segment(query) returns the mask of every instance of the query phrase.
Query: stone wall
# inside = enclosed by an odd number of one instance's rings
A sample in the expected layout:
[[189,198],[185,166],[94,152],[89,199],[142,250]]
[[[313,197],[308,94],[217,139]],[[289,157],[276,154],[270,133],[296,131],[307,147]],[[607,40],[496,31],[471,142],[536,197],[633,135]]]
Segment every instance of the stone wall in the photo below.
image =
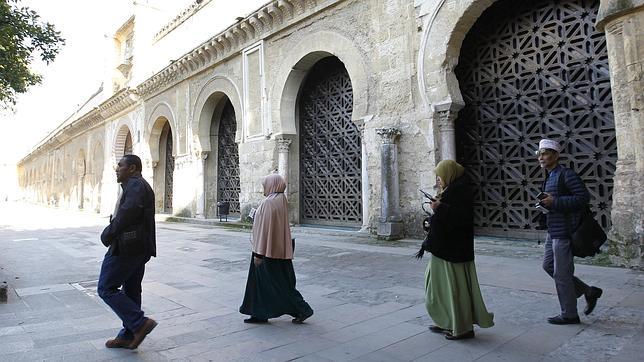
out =
[[[299,183],[298,95],[311,67],[326,56],[335,56],[345,65],[353,87],[353,120],[362,133],[363,160],[363,229],[375,232],[381,209],[381,138],[376,133],[376,128],[393,128],[402,132],[397,141],[399,180],[399,207],[407,236],[420,236],[422,215],[419,188],[435,193],[434,165],[442,159],[455,157],[454,120],[464,103],[454,72],[463,39],[476,20],[495,0],[288,0],[269,3],[203,43],[194,40],[194,49],[179,58],[156,62],[169,65],[142,82],[116,94],[80,119],[67,131],[63,129],[20,163],[21,185],[27,196],[40,202],[70,207],[79,204],[79,155],[86,155],[85,183],[92,185],[83,189],[83,204],[109,214],[116,196],[113,168],[128,130],[133,136],[134,150],[144,161],[144,177],[154,185],[158,198],[163,197],[161,131],[166,122],[170,124],[174,143],[172,153],[175,158],[173,213],[190,217],[213,217],[216,200],[217,121],[225,100],[230,100],[236,115],[240,173],[242,217],[262,199],[261,177],[276,170],[287,176],[292,222],[300,222]],[[635,0],[629,6],[607,14],[604,23],[608,40],[619,154],[614,193],[612,247],[621,263],[642,266],[642,176],[644,168],[644,142],[642,135],[642,6]],[[182,31],[183,41],[190,42],[189,32]],[[179,41],[170,34],[165,41]]]
[[644,190],[642,186],[644,182],[644,17],[644,1],[602,1],[598,23],[598,27],[606,32],[609,55],[616,133],[619,153],[614,181],[613,206],[611,218],[613,225],[609,238],[611,259],[618,264],[640,268],[644,268]]

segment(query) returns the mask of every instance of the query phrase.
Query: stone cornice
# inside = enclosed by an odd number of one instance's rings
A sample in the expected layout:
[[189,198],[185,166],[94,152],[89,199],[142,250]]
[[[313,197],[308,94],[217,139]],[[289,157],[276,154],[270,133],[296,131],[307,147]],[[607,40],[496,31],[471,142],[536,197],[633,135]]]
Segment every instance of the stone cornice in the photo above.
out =
[[241,51],[246,47],[279,31],[295,24],[323,10],[345,0],[273,0],[249,15],[198,46],[143,82],[137,87],[137,91],[141,98],[146,99],[195,74],[206,68],[218,63]]
[[62,126],[55,130],[32,149],[30,153],[17,163],[20,165],[39,155],[55,149],[76,136],[88,130],[101,125],[110,117],[127,108],[137,103],[139,99],[135,90],[127,88],[114,94],[114,95],[69,124]]
[[102,103],[98,106],[100,113],[106,119],[131,106],[135,104],[139,99],[137,91],[134,89],[126,88],[119,91],[107,100]]
[[159,40],[176,28],[200,10],[209,3],[212,1],[210,0],[196,0],[190,5],[186,8],[173,19],[161,28],[154,36],[154,42]]

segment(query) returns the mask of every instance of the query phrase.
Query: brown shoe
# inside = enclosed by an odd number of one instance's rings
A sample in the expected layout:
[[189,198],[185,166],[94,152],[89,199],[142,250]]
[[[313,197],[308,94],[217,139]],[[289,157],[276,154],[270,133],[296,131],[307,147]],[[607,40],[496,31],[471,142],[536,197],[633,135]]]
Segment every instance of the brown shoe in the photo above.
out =
[[132,349],[136,349],[150,332],[157,326],[157,322],[150,318],[146,318],[144,322],[134,333],[134,337],[131,342],[128,348]]
[[116,338],[108,340],[104,343],[107,348],[129,348],[130,344],[131,344],[132,340],[127,340],[116,337]]

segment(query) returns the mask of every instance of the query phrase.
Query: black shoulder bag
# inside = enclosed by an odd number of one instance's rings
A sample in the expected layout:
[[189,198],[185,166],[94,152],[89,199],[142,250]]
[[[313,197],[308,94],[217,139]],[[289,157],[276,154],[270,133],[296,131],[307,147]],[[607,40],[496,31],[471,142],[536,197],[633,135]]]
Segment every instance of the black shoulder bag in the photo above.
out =
[[[607,235],[599,224],[595,219],[589,205],[586,205],[576,228],[572,228],[569,214],[565,212],[565,217],[568,230],[572,230],[571,235],[571,240],[572,252],[574,256],[585,258],[594,256],[601,252],[600,247],[604,244],[607,239]],[[571,195],[571,193],[565,184],[565,172],[561,172],[559,176],[557,186],[559,195]]]

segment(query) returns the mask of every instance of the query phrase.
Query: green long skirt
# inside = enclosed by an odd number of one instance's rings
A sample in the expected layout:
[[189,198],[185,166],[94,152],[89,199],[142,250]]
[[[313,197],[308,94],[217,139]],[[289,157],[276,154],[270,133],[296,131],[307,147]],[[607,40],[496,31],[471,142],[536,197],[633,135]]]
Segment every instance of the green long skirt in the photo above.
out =
[[432,256],[427,266],[425,275],[426,297],[426,308],[434,323],[441,328],[451,330],[453,335],[459,335],[472,330],[474,323],[484,328],[493,327],[493,313],[488,312],[482,297],[477,277],[474,261],[461,263],[454,263]]

